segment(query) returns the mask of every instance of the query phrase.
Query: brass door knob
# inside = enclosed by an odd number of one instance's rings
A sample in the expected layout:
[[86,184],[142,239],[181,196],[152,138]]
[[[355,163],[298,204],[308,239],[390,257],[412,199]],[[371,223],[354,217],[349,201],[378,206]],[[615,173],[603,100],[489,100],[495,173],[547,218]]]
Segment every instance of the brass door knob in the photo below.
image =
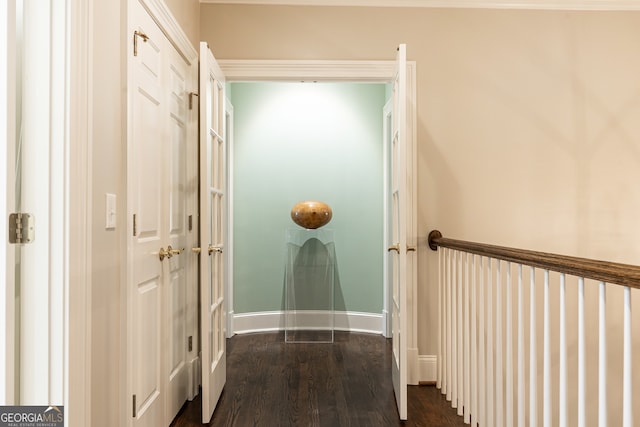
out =
[[387,250],[389,251],[387,252],[396,251],[394,252],[399,253],[400,247],[399,249],[399,244],[394,244],[396,245],[389,246]]
[[180,255],[184,250],[184,248],[178,249],[173,249],[170,244],[167,248],[167,251],[169,258],[173,256],[174,255]]
[[223,253],[223,249],[221,247],[217,246],[208,245],[208,252],[210,256],[213,252],[219,253]]
[[199,247],[194,247],[190,250],[194,253],[199,254],[201,252],[201,248]]
[[411,246],[407,245],[406,250],[406,252],[416,252],[417,248],[415,246]]
[[165,257],[170,258],[171,256],[170,252],[169,251],[165,251],[164,248],[161,247],[158,254],[159,256],[159,260],[162,261],[163,261]]

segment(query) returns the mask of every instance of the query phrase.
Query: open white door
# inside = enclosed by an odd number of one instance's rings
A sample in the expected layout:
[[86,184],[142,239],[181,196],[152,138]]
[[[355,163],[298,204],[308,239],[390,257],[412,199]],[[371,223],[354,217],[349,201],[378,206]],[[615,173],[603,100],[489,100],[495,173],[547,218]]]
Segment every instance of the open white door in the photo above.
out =
[[409,277],[407,258],[407,253],[412,249],[407,246],[407,216],[409,211],[407,168],[407,137],[408,133],[407,118],[407,86],[406,45],[402,44],[398,47],[397,54],[395,76],[393,83],[393,101],[391,147],[391,220],[390,241],[394,243],[388,249],[390,256],[389,264],[392,278],[391,308],[392,328],[392,374],[394,390],[400,419],[407,420],[407,350],[408,346],[407,301],[407,284]]
[[201,318],[202,372],[202,423],[209,423],[226,381],[225,318],[225,241],[226,219],[224,214],[226,201],[226,129],[224,76],[206,42],[200,42],[200,218]]

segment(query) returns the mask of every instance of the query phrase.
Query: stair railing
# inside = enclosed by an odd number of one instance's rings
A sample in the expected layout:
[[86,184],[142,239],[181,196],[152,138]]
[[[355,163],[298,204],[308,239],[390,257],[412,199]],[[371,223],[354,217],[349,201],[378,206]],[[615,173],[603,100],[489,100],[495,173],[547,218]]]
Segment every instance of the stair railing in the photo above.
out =
[[[633,403],[631,290],[640,288],[640,267],[622,264],[470,242],[445,238],[435,229],[429,235],[429,247],[438,251],[439,283],[438,293],[439,305],[437,386],[468,424],[483,426],[565,426],[570,423],[582,427],[587,424],[587,415],[595,412],[586,405],[597,399],[597,425],[606,427],[612,402],[608,401],[607,328],[607,289],[611,286],[621,286],[623,290],[622,414],[621,425],[627,427],[633,426]],[[590,287],[592,280],[598,288],[598,303],[597,397],[587,389],[587,362],[595,360],[595,355],[587,354],[585,322],[585,281]],[[569,344],[567,338],[567,281],[577,279],[577,308],[577,346]],[[558,281],[558,313],[552,313],[550,272]],[[577,382],[568,383],[568,360],[575,360],[576,355],[569,352],[577,350]],[[542,348],[539,352],[538,315],[542,312]],[[559,341],[556,348],[551,342],[552,328],[558,328]],[[537,308],[539,286],[543,286],[542,309]],[[540,352],[542,356],[542,376],[538,372]],[[529,273],[529,287],[525,286],[527,269]],[[558,314],[558,321],[551,321],[554,314]],[[552,370],[558,374],[558,378],[552,377]],[[542,270],[543,278],[535,277]]]

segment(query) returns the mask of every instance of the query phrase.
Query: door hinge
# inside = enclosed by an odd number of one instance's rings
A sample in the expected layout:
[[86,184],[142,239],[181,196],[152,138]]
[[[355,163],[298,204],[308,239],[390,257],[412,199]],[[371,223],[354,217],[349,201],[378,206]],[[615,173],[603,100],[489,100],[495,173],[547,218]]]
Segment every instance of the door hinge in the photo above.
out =
[[133,43],[133,51],[134,57],[137,56],[138,51],[137,47],[138,47],[137,43],[138,37],[142,38],[145,43],[150,38],[144,33],[136,30],[135,32],[134,30]]
[[9,215],[9,243],[14,244],[22,244],[31,243],[35,238],[35,224],[34,226],[35,219],[32,214],[24,213],[13,213]]
[[189,215],[188,218],[188,230],[191,231],[192,231],[193,227],[193,215]]
[[190,336],[188,338],[188,352],[191,352],[193,348],[193,344],[192,339],[194,337]]
[[137,215],[135,214],[133,214],[133,236],[136,236],[137,234]]
[[132,415],[134,419],[137,415],[136,402],[136,397],[135,393],[132,397]]

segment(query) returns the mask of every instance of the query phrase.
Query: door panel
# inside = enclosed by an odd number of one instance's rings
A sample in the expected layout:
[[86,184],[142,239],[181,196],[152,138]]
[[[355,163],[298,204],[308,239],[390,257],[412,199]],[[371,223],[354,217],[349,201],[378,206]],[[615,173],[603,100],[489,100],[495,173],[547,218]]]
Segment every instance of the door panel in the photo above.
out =
[[395,395],[400,419],[405,421],[407,417],[407,348],[408,344],[407,333],[407,225],[408,202],[407,197],[407,152],[406,89],[406,46],[403,44],[398,47],[395,78],[393,84],[392,136],[391,145],[391,241],[394,245],[389,248],[392,280],[391,310],[392,324],[392,375]]
[[162,300],[163,266],[158,257],[159,247],[164,246],[162,222],[163,202],[163,136],[162,127],[158,125],[158,117],[163,117],[161,50],[162,34],[146,13],[140,13],[138,30],[150,36],[147,43],[139,43],[137,56],[133,57],[132,122],[132,137],[130,157],[132,164],[136,165],[130,177],[135,218],[132,242],[132,291],[130,295],[132,307],[132,331],[131,344],[133,353],[131,371],[133,392],[135,396],[134,411],[134,425],[139,426],[161,426],[165,417],[162,390]]
[[201,220],[201,302],[202,382],[202,420],[204,424],[209,422],[226,381],[225,322],[225,260],[226,252],[225,241],[226,219],[224,214],[226,201],[226,146],[224,77],[220,69],[206,43],[200,43],[200,160],[201,180],[200,184]]

